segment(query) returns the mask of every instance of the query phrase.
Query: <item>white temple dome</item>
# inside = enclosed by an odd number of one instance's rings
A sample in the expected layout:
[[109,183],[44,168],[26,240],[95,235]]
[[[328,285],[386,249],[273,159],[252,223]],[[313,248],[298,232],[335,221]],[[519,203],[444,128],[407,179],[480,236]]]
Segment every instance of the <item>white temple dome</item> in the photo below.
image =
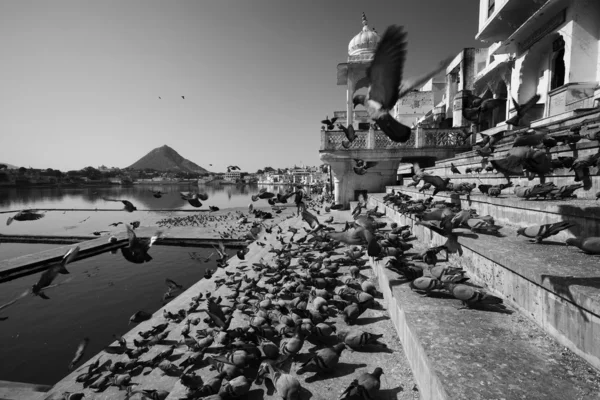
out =
[[364,13],[362,15],[362,22],[363,26],[362,31],[357,34],[350,42],[348,46],[348,52],[349,56],[356,56],[368,54],[374,54],[380,39],[380,37],[377,33],[374,28],[372,29],[369,28],[367,19]]

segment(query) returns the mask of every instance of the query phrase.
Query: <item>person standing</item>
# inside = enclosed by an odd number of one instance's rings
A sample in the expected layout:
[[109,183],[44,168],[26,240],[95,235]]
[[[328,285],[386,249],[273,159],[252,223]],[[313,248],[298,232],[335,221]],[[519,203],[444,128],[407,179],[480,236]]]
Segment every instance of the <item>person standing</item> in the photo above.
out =
[[294,200],[297,207],[297,213],[299,217],[303,203],[303,200],[305,196],[304,190],[301,185],[297,185],[297,190],[295,196],[295,200]]

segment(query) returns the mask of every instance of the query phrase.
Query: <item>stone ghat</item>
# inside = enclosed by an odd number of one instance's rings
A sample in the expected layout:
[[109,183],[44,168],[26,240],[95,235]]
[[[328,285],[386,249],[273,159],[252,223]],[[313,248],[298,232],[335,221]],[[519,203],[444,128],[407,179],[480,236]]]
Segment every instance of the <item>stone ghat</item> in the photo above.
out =
[[[291,366],[290,373],[297,377],[304,389],[301,399],[328,400],[337,398],[342,392],[361,372],[370,372],[379,365],[384,371],[379,399],[417,399],[419,394],[405,356],[386,311],[382,308],[366,310],[352,328],[383,335],[382,341],[390,349],[370,348],[367,352],[343,350],[338,366],[333,373],[314,375],[309,372],[301,375],[297,374],[301,362],[305,361],[316,348],[307,340],[296,360]],[[234,292],[224,285],[217,288],[215,282],[242,277],[255,278],[259,273],[249,267],[254,263],[271,263],[276,256],[270,251],[271,246],[281,250],[282,244],[276,239],[275,227],[272,234],[266,236],[264,247],[256,243],[251,244],[245,261],[239,260],[237,256],[231,257],[228,268],[220,269],[208,280],[201,280],[155,313],[151,319],[138,325],[124,336],[129,347],[133,346],[133,339],[141,339],[138,333],[165,322],[163,311],[174,312],[188,307],[191,299],[201,293],[211,292],[215,296],[222,296],[224,305],[232,305],[232,301],[226,297]],[[87,366],[99,359],[103,361],[126,361],[129,357],[103,352],[94,356],[54,386],[45,396],[31,398],[37,400],[69,392],[83,392],[86,399],[124,399],[126,392],[111,386],[99,394],[89,389],[83,389],[82,384],[75,381],[76,377],[87,370]],[[187,391],[178,378],[165,375],[157,367],[147,375],[132,376],[132,382],[138,383],[135,390],[148,389],[169,391],[168,400],[184,398]],[[168,348],[167,344],[178,343],[182,338],[181,332],[185,325],[183,321],[179,323],[169,323],[167,343],[152,346],[149,351],[141,356],[139,360],[148,360]],[[279,399],[278,395],[263,385],[252,384],[250,392],[241,398],[250,400],[259,399]],[[291,234],[287,232],[289,227],[299,228],[307,225],[297,217],[284,220],[280,225],[287,246]],[[348,212],[333,212],[329,214],[321,213],[320,219],[333,215],[335,219],[333,225],[339,228],[350,217]],[[236,310],[230,328],[249,326],[249,317]],[[205,381],[217,375],[205,362],[195,372]],[[186,346],[178,346],[171,361],[176,365],[185,359]],[[327,320],[334,322],[339,331],[350,328],[337,316]],[[220,346],[213,344],[207,351],[205,358],[219,351]],[[198,326],[192,326],[192,337],[196,330],[209,328],[202,320]],[[256,376],[256,369],[249,369],[245,375],[252,381]],[[190,318],[206,317],[206,313],[191,313]],[[345,247],[331,254],[332,259],[338,258]],[[135,394],[131,400],[141,399],[140,394]],[[301,231],[295,238],[299,239],[305,234]],[[370,268],[361,272],[370,276]],[[347,267],[342,267],[340,272],[347,273]],[[292,259],[292,266],[296,266],[297,259]],[[201,302],[199,307],[206,308],[205,302]]]
[[[567,238],[577,236],[600,236],[600,203],[593,200],[580,198],[565,200],[527,200],[517,197],[512,192],[512,188],[505,189],[499,197],[490,197],[483,194],[476,187],[470,195],[460,195],[448,192],[437,193],[433,200],[445,201],[460,205],[462,209],[473,209],[480,215],[491,215],[501,224],[509,225],[515,228],[565,221],[574,222],[577,226],[563,231],[552,237],[551,241],[560,241],[564,242]],[[400,186],[388,186],[387,191],[401,192],[411,196],[415,200],[428,198],[432,193],[431,189],[423,193],[412,187]]]
[[[455,229],[462,254],[457,263],[488,288],[501,296],[540,326],[550,335],[594,366],[600,369],[600,336],[597,331],[600,324],[600,283],[598,277],[599,262],[597,257],[587,255],[572,247],[568,248],[551,238],[543,244],[533,244],[521,237],[516,237],[514,228],[505,225],[500,231],[503,237],[475,234],[463,229]],[[369,205],[385,210],[387,216],[399,224],[411,226],[415,235],[426,245],[442,245],[448,239],[417,223],[410,215],[402,215],[390,207],[383,204],[383,194],[369,195]]]
[[[540,400],[589,399],[596,398],[600,385],[600,377],[597,372],[575,354],[567,350],[521,314],[508,307],[502,311],[490,309],[461,309],[461,302],[444,292],[434,292],[427,297],[411,290],[404,276],[385,268],[388,258],[370,261],[382,289],[387,308],[405,350],[414,374],[421,389],[421,400],[466,400],[519,399]],[[450,257],[450,265],[459,266],[458,258]],[[421,245],[406,255],[410,256],[425,248]],[[482,287],[482,282],[473,277],[471,283]]]

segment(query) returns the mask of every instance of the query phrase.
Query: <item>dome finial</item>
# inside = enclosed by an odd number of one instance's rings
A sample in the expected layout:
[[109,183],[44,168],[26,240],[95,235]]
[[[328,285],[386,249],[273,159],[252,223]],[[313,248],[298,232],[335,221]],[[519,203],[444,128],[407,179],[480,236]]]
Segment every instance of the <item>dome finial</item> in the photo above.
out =
[[366,16],[364,12],[362,14],[362,22],[363,26],[367,26],[368,25],[368,21]]

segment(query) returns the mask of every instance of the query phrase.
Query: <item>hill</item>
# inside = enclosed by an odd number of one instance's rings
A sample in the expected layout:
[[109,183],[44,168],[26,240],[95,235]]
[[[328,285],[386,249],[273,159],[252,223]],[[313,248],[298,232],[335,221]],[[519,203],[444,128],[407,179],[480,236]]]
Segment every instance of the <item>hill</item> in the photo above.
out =
[[20,167],[16,166],[6,163],[4,163],[0,162],[0,165],[6,165],[7,167],[7,169],[20,169],[18,168]]
[[159,171],[175,171],[199,173],[208,173],[208,171],[193,162],[186,159],[169,146],[165,145],[152,150],[136,162],[127,168],[140,169],[153,169]]

